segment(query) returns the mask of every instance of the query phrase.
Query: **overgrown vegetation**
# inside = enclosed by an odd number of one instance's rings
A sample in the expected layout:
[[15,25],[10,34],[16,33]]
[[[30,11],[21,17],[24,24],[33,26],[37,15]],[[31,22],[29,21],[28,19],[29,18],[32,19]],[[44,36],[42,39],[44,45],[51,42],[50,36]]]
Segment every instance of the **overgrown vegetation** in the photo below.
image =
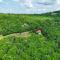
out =
[[[26,15],[14,14],[16,15],[12,14],[0,14],[0,36],[1,34],[0,39],[0,60],[60,60],[60,12],[52,12],[54,13],[50,13],[38,15]],[[42,29],[42,31],[41,35],[35,33],[35,29],[40,29],[38,28]],[[29,32],[26,37],[24,37],[24,33],[23,35],[19,34],[24,32]],[[16,33],[15,34],[17,35],[10,35],[12,34]],[[16,34],[19,33],[18,35]]]

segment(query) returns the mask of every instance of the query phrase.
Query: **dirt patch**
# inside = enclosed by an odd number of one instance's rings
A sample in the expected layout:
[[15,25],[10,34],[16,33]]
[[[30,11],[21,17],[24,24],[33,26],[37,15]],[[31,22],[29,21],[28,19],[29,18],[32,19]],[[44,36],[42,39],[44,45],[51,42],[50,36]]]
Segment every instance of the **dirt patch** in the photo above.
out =
[[22,34],[21,32],[21,37],[29,37],[30,35],[30,33],[28,32],[23,32]]
[[28,32],[16,33],[10,34],[6,36],[10,36],[21,37],[28,37],[32,34],[29,33],[29,30]]

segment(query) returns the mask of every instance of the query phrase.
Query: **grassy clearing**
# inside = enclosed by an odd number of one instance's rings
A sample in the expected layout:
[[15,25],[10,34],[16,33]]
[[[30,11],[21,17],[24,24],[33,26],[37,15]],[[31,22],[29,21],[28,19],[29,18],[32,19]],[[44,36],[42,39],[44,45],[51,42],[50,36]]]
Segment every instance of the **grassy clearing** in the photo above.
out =
[[[11,14],[0,14],[0,60],[60,60],[60,12],[56,12],[56,14],[50,13],[39,15],[25,15],[15,14],[17,15]],[[40,35],[35,33],[37,32],[34,30],[38,29],[40,29],[38,28],[42,29],[42,31]]]

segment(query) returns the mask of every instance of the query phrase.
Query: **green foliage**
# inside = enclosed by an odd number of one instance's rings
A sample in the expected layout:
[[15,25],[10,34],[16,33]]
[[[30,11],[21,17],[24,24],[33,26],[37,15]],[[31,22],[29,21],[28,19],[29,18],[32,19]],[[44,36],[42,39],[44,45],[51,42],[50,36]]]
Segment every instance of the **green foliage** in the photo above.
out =
[[[0,36],[1,34],[0,39],[0,60],[60,60],[60,16],[59,12],[55,12],[58,13],[54,15],[53,13],[44,14],[40,15],[26,15],[22,14],[24,15],[17,14],[13,15],[15,14],[0,14]],[[19,35],[19,36],[16,34],[16,36],[12,36],[11,34],[16,33],[20,33],[25,32],[27,31],[31,32],[28,34],[32,36],[23,37],[25,36],[21,35],[23,36]],[[42,31],[41,35],[37,34],[34,32],[32,31],[36,31],[34,30],[39,28],[43,29],[42,30]],[[2,36],[3,35],[5,36]]]
[[[42,35],[37,35],[33,33],[31,33],[31,36],[26,38],[24,36],[24,38],[20,36],[21,37],[16,37],[15,35],[14,40],[12,36],[11,38],[11,35],[3,37],[0,42],[0,55],[1,53],[0,58],[3,60],[54,60],[52,59],[57,60],[59,60],[60,56],[60,52],[58,53],[57,47],[55,46],[57,46],[56,42],[52,41],[46,41],[46,38]],[[7,39],[8,39],[8,40],[7,41]],[[27,39],[27,40],[26,41],[26,39]],[[11,40],[11,41],[10,42],[10,40]],[[4,43],[4,41],[5,41],[5,42]],[[12,42],[13,41],[15,42]]]

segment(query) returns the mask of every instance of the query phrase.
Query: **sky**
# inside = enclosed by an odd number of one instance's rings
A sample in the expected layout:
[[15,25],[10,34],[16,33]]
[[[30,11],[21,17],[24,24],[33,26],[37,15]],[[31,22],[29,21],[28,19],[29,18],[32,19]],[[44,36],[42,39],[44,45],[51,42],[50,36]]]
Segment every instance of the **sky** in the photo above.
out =
[[23,14],[37,14],[49,12],[53,11],[57,11],[60,10],[60,0],[0,0],[0,13],[10,13]]

